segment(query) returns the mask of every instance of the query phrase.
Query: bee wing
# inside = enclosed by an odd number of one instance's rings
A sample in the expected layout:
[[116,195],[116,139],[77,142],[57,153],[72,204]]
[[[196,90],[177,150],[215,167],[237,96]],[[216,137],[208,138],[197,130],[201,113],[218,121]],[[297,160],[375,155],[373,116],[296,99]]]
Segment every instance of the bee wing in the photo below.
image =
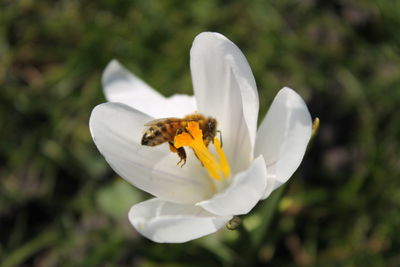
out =
[[156,119],[146,123],[145,126],[151,126],[155,125],[159,123],[175,123],[185,121],[198,121],[204,119],[200,117],[186,118],[182,119],[180,118],[170,117],[168,118],[164,118]]
[[165,123],[167,119],[168,120],[173,123],[174,122],[179,122],[183,120],[181,119],[172,117],[170,118],[164,118],[156,119],[146,123],[145,126],[151,126],[155,125],[159,123]]

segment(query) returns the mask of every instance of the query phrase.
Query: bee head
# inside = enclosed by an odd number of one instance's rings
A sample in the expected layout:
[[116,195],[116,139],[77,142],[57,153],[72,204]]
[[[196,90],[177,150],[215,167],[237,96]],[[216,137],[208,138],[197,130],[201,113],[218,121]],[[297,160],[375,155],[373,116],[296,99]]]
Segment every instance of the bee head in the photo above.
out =
[[207,126],[210,133],[212,133],[213,137],[216,133],[217,123],[216,119],[212,118],[209,118],[208,123],[207,121]]

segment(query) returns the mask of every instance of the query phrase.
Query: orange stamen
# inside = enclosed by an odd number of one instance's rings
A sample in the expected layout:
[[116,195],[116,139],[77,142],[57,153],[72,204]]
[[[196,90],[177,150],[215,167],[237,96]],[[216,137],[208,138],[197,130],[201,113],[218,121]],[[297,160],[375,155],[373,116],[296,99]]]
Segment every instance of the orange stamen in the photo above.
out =
[[177,149],[183,146],[188,146],[192,148],[203,165],[207,170],[210,176],[215,179],[219,180],[223,177],[228,178],[230,174],[230,167],[228,161],[217,137],[214,138],[214,145],[219,158],[219,162],[217,159],[208,149],[204,144],[202,131],[199,126],[198,122],[192,121],[194,122],[189,122],[186,128],[187,132],[183,132],[175,136],[174,141],[174,145]]

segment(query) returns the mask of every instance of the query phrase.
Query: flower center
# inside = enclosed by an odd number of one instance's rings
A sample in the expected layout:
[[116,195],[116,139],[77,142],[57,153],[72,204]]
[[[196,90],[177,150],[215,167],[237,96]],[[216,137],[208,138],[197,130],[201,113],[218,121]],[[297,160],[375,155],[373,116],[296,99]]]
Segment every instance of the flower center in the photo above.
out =
[[230,167],[228,161],[224,152],[221,146],[219,139],[215,135],[213,142],[216,152],[218,156],[219,160],[210,152],[204,143],[203,138],[203,134],[198,122],[194,121],[192,122],[188,122],[188,126],[186,128],[187,132],[185,131],[180,134],[176,135],[174,139],[174,147],[179,148],[185,146],[191,147],[194,151],[196,155],[199,160],[207,170],[210,176],[219,181],[222,177],[229,178],[230,174]]

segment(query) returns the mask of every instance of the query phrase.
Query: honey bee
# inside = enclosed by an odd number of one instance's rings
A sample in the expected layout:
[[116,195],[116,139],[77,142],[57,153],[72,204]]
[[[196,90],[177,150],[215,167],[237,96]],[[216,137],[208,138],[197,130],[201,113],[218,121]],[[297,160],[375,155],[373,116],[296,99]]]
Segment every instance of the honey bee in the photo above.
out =
[[156,146],[166,142],[168,142],[171,151],[177,153],[180,159],[177,165],[183,161],[182,167],[186,162],[186,153],[183,147],[177,148],[174,145],[174,140],[175,136],[187,131],[186,129],[188,122],[195,121],[199,123],[199,127],[202,131],[203,135],[203,140],[206,147],[209,143],[213,141],[217,131],[217,120],[211,117],[206,117],[198,113],[194,113],[186,116],[183,118],[167,118],[157,119],[149,122],[144,125],[149,126],[143,136],[141,142],[142,145],[149,146]]

